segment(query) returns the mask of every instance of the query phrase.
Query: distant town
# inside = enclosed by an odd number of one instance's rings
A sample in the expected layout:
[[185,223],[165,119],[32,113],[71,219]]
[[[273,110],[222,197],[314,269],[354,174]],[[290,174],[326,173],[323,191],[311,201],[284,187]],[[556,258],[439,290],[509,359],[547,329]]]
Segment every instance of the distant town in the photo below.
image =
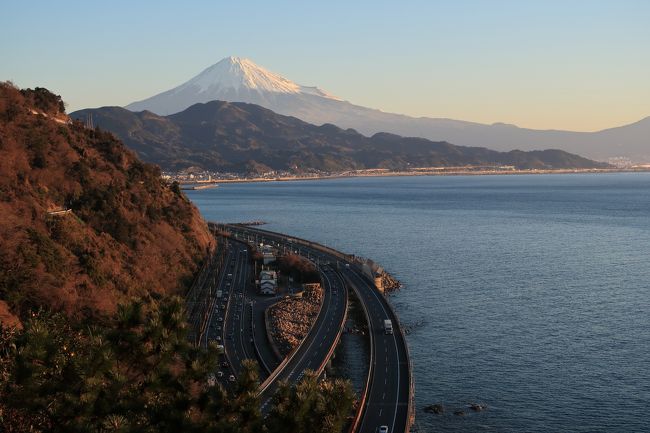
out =
[[196,167],[191,167],[177,172],[167,171],[162,173],[163,178],[185,185],[192,185],[189,189],[199,189],[208,188],[215,183],[282,181],[319,179],[350,177],[399,176],[465,175],[523,174],[578,173],[636,171],[650,171],[650,164],[635,164],[629,158],[619,157],[609,159],[610,168],[570,169],[519,169],[511,165],[486,165],[464,166],[426,167],[415,167],[402,170],[395,170],[384,168],[350,170],[338,172],[324,171],[310,169],[305,171],[293,170],[274,170],[261,173],[254,172],[246,173],[211,171]]

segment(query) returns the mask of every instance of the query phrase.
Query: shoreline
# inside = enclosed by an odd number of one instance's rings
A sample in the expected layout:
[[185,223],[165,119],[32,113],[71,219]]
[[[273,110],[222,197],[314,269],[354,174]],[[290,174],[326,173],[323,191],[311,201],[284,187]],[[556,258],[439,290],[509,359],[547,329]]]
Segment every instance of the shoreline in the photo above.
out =
[[289,176],[273,178],[253,178],[210,180],[212,181],[179,181],[180,185],[198,184],[207,186],[200,188],[194,188],[193,190],[209,189],[210,185],[230,183],[262,183],[277,182],[310,181],[364,177],[404,177],[427,176],[485,176],[508,175],[531,175],[576,174],[607,173],[633,173],[650,172],[650,168],[633,168],[629,169],[617,168],[595,169],[578,169],[518,170],[449,170],[395,171],[382,171],[347,173],[317,176]]

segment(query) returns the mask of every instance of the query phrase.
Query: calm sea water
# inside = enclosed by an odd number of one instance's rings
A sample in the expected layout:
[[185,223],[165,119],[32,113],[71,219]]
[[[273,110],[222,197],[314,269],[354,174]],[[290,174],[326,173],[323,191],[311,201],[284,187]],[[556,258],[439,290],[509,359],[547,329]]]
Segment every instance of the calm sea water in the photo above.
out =
[[[207,219],[230,222],[262,219],[269,223],[266,228],[318,241],[343,251],[373,258],[402,281],[405,287],[391,298],[403,324],[413,328],[408,338],[413,361],[416,386],[417,428],[421,431],[462,432],[650,432],[650,174],[601,174],[593,175],[367,178],[258,184],[225,184],[214,190],[193,191],[188,194]],[[447,410],[442,416],[422,412],[423,405],[441,402]],[[487,404],[488,410],[476,413],[465,409],[470,401]],[[456,409],[464,409],[466,416],[453,415]]]

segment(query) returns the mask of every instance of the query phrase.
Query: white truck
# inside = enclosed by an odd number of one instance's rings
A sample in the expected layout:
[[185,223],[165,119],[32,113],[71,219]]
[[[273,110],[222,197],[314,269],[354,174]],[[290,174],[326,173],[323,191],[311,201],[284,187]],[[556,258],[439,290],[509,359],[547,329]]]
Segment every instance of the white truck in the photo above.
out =
[[393,330],[392,321],[389,319],[385,319],[384,322],[384,330],[386,335],[393,334]]

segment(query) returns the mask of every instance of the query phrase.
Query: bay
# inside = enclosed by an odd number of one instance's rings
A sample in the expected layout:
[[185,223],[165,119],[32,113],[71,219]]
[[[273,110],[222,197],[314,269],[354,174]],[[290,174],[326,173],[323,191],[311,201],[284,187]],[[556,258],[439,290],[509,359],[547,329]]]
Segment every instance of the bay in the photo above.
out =
[[[262,220],[269,222],[264,228],[310,239],[349,253],[373,258],[404,283],[402,290],[390,296],[402,323],[411,331],[407,338],[413,362],[416,392],[416,428],[420,431],[461,432],[545,432],[650,431],[647,412],[650,403],[650,173],[614,174],[352,178],[314,181],[222,184],[220,188],[187,192],[208,220],[227,222]],[[442,403],[447,410],[441,415],[426,414],[421,408],[430,403]],[[484,412],[472,412],[466,405],[474,402],[488,405]],[[455,410],[464,410],[465,416],[453,415]]]

